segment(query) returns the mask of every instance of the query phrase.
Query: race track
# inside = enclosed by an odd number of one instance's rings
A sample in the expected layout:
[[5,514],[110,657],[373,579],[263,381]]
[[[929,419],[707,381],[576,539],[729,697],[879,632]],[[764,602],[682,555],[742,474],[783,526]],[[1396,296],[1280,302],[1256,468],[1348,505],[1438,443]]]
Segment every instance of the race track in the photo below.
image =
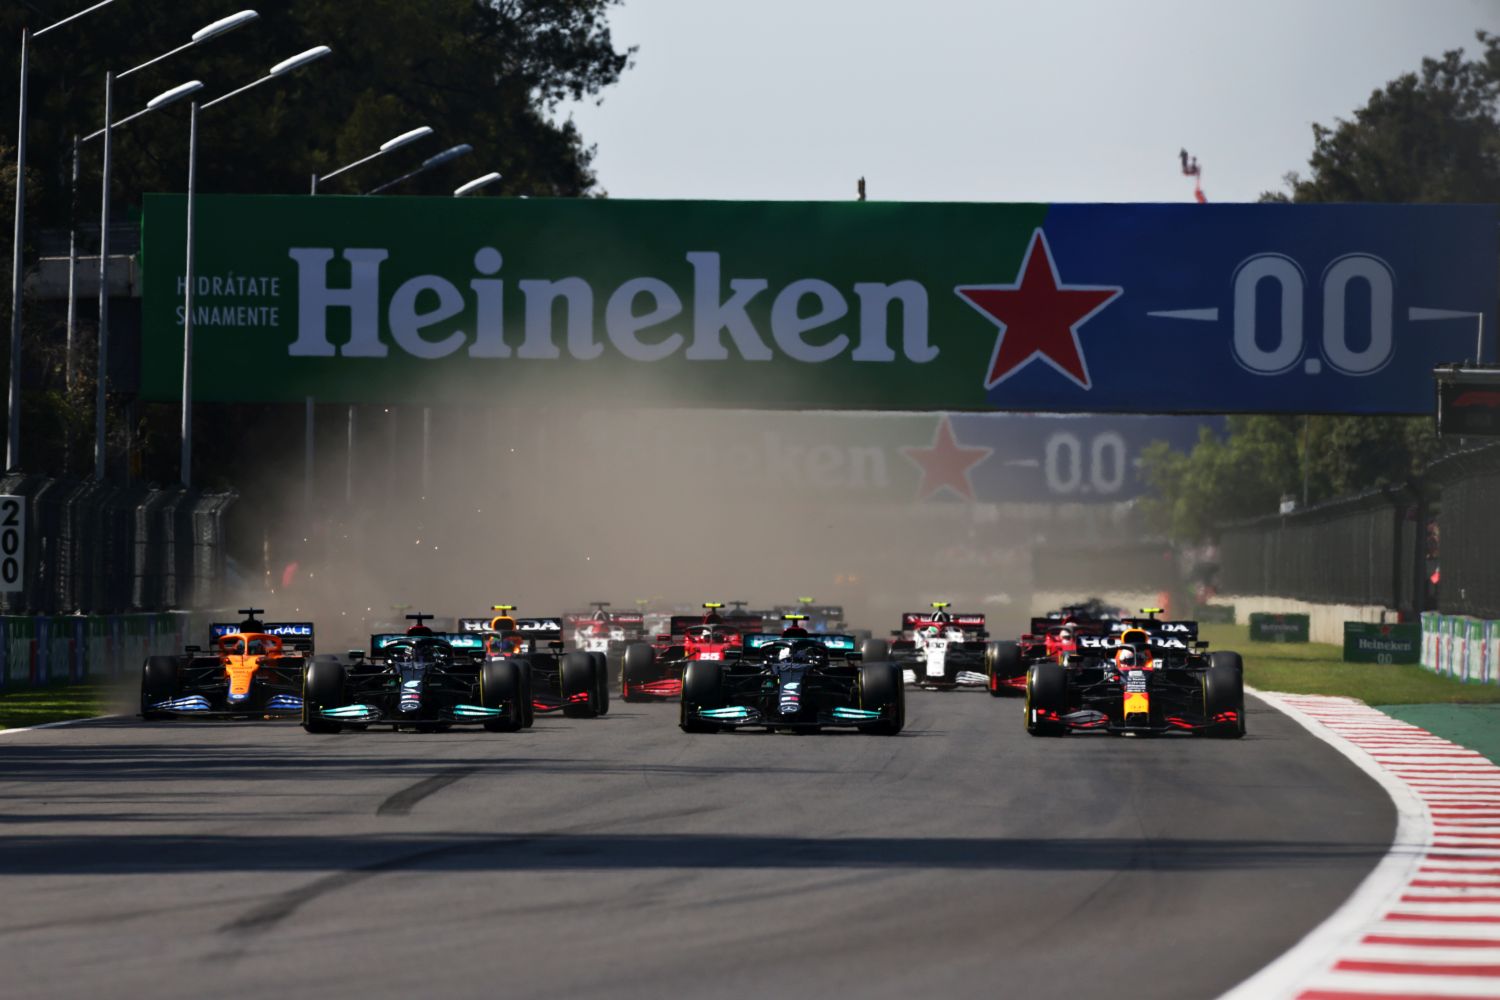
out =
[[674,705],[621,705],[602,721],[542,718],[525,734],[371,732],[312,738],[294,724],[106,721],[0,738],[0,959],[6,996],[300,997],[361,995],[1031,997],[1213,997],[1267,963],[1337,907],[1387,849],[1395,822],[1386,794],[1341,756],[1257,700],[1250,703],[1250,736],[1241,742],[1027,737],[1017,702],[956,693],[910,695],[904,736],[682,735]]

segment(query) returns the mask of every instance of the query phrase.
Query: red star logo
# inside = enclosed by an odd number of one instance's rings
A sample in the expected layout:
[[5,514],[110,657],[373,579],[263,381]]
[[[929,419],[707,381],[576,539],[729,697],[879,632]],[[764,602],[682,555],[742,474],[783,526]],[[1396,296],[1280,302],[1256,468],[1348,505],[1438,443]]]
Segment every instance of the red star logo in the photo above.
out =
[[955,292],[1000,328],[985,385],[986,390],[1004,381],[1038,357],[1086,390],[1091,387],[1090,376],[1076,330],[1122,293],[1122,287],[1065,285],[1061,284],[1049,244],[1041,228],[1035,230],[1015,283],[1004,285],[957,286]]
[[949,417],[945,415],[938,424],[929,447],[902,447],[901,452],[922,469],[922,479],[919,491],[919,499],[927,499],[945,488],[970,501],[977,499],[969,476],[972,468],[989,458],[994,449],[986,447],[963,447],[957,443]]

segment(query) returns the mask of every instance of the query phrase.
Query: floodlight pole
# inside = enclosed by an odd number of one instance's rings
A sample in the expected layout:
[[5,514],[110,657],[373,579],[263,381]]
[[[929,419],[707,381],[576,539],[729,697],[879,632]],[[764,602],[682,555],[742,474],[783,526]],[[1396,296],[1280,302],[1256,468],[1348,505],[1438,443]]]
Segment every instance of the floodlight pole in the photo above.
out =
[[75,134],[73,138],[73,151],[71,173],[72,184],[69,211],[68,303],[66,317],[65,362],[65,390],[70,392],[74,386],[76,374],[76,303],[77,237],[77,192],[80,168],[80,138]]
[[183,353],[182,396],[180,435],[180,478],[184,488],[190,488],[192,481],[192,397],[194,296],[196,279],[194,258],[195,238],[195,202],[199,104],[193,100],[190,110],[190,134],[186,210],[186,238]]
[[20,377],[22,321],[23,238],[25,199],[25,180],[30,34],[29,29],[23,28],[21,37],[16,186],[12,270],[12,299],[9,353],[8,404],[8,423],[5,471],[16,471],[20,458]]
[[105,473],[106,433],[106,393],[108,378],[108,359],[109,337],[108,319],[109,299],[108,276],[109,254],[109,224],[112,166],[113,93],[115,74],[107,70],[105,84],[105,124],[102,137],[102,185],[99,248],[98,327],[96,392],[94,480],[103,481]]

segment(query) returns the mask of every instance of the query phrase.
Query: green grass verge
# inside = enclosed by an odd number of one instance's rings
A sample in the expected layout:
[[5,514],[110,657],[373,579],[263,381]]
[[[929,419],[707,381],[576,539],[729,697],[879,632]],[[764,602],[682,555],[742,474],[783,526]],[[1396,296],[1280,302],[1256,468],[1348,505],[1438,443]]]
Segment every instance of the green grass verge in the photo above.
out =
[[111,710],[110,692],[104,683],[85,684],[28,688],[8,691],[0,695],[0,729],[24,727],[71,719],[87,718],[108,714]]
[[1299,644],[1249,642],[1247,626],[1223,625],[1202,625],[1199,637],[1209,641],[1212,649],[1235,650],[1244,657],[1246,683],[1266,691],[1355,697],[1371,705],[1404,705],[1450,703],[1500,703],[1500,685],[1462,682],[1438,675],[1418,665],[1386,665],[1343,662],[1341,646],[1317,643]]

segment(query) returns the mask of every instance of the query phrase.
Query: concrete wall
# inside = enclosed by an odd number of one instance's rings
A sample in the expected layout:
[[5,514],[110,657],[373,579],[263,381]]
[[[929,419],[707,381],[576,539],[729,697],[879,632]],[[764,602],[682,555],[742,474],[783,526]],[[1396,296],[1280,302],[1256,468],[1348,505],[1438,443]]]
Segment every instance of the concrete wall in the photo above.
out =
[[1346,620],[1379,624],[1396,622],[1398,618],[1397,610],[1371,605],[1321,604],[1286,598],[1242,595],[1219,595],[1208,602],[1214,605],[1234,606],[1237,623],[1247,624],[1252,613],[1294,614],[1308,614],[1310,621],[1310,641],[1338,645],[1343,644],[1343,626]]

